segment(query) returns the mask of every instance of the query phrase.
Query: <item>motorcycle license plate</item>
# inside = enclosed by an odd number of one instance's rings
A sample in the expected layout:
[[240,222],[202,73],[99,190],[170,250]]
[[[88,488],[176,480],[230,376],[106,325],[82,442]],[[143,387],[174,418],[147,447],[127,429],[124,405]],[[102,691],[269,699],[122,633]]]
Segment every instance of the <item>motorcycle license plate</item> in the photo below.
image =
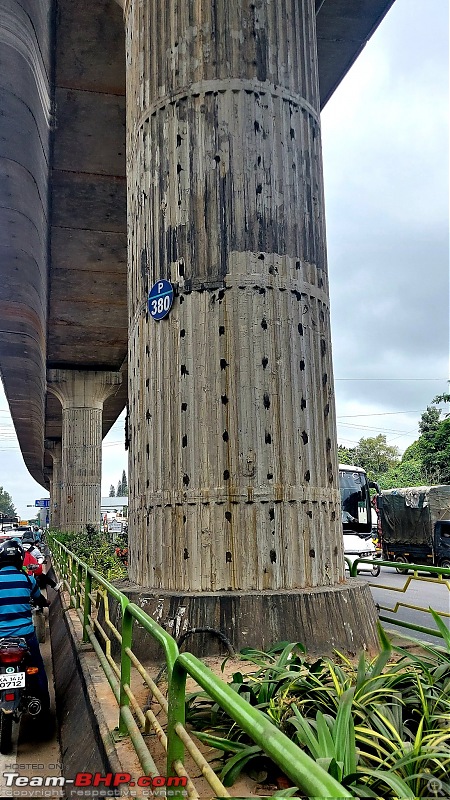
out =
[[3,674],[0,675],[0,690],[12,689],[17,688],[21,688],[25,687],[25,672],[17,672],[19,673]]

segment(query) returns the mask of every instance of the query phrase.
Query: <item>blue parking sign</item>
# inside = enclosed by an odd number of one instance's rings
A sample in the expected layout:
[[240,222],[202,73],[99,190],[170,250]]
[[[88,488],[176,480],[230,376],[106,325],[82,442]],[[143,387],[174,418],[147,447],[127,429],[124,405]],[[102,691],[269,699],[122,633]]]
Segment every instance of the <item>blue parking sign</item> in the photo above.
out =
[[164,318],[169,312],[173,303],[174,293],[172,284],[168,280],[161,279],[155,283],[149,293],[148,302],[148,309],[152,318],[158,321]]

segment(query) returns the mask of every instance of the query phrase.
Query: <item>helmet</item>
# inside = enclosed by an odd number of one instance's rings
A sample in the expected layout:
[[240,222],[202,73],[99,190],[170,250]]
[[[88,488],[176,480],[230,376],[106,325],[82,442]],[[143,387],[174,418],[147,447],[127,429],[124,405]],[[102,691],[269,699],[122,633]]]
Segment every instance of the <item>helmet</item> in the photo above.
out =
[[32,532],[27,532],[23,535],[22,539],[22,543],[25,544],[34,544],[35,542],[35,538]]
[[24,551],[20,544],[15,539],[8,539],[0,545],[0,567],[7,565],[12,565],[20,569],[22,568],[24,556]]

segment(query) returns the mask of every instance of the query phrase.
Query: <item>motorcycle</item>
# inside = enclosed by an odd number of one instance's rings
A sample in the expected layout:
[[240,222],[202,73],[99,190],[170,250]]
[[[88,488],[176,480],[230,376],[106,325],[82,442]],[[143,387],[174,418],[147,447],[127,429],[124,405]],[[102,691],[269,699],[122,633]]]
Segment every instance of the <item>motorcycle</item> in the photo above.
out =
[[40,713],[42,708],[38,687],[38,667],[33,665],[30,652],[26,640],[22,637],[2,637],[0,641],[0,753],[6,754],[11,751],[13,721],[18,723],[23,712],[35,717]]

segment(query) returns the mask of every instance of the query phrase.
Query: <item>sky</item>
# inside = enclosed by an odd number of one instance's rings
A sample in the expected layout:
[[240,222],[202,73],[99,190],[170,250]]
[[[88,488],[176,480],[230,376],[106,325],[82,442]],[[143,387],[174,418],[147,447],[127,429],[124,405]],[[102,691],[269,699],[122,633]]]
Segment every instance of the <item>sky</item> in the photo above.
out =
[[[322,128],[333,353],[339,443],[351,448],[362,438],[385,434],[388,443],[398,447],[401,454],[417,437],[419,417],[436,395],[448,391],[449,326],[448,175],[448,0],[397,0],[322,113]],[[9,492],[22,519],[34,516],[34,501],[49,495],[31,477],[24,466],[5,398],[0,392],[0,485]],[[122,414],[103,442],[102,496],[108,496],[111,483],[115,487],[127,467]]]

